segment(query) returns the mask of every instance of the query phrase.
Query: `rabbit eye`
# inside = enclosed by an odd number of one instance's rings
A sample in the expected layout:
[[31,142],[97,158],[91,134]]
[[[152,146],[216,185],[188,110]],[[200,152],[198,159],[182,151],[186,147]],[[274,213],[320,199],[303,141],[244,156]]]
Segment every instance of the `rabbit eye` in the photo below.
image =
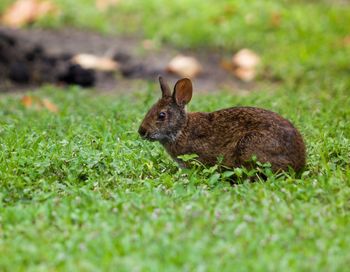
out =
[[160,112],[158,116],[159,120],[164,120],[166,116],[166,113],[164,112]]

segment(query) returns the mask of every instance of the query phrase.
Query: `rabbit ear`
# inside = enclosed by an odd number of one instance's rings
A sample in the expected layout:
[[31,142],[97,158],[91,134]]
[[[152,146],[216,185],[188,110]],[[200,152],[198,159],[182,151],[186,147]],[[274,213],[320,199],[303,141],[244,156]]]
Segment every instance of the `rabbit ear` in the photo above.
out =
[[171,92],[169,87],[167,83],[163,77],[161,76],[159,76],[159,81],[162,93],[162,97],[167,97],[171,96]]
[[192,84],[191,80],[187,78],[184,78],[176,82],[174,89],[173,96],[173,97],[177,105],[182,106],[183,106],[189,103],[192,97]]

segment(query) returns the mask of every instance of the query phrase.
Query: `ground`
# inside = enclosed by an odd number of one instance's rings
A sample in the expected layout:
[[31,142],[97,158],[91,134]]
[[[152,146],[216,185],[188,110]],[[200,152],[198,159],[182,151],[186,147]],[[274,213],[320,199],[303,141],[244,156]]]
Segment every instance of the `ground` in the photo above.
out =
[[[226,179],[232,172],[222,173],[194,165],[190,170],[179,169],[159,144],[142,141],[137,134],[137,128],[147,109],[158,98],[159,90],[155,82],[141,83],[139,88],[128,90],[120,96],[119,90],[104,92],[76,87],[43,86],[25,94],[49,100],[59,107],[58,114],[42,108],[26,108],[21,101],[23,93],[2,94],[0,101],[0,271],[53,271],[82,270],[161,271],[166,270],[233,271],[347,271],[350,260],[350,170],[349,161],[350,147],[349,44],[348,40],[350,8],[345,1],[251,1],[182,1],[173,1],[159,9],[159,1],[151,0],[142,5],[140,1],[121,1],[119,9],[112,9],[102,16],[87,5],[81,7],[81,13],[74,15],[68,1],[57,0],[65,11],[61,18],[40,21],[36,25],[58,28],[65,26],[86,27],[114,35],[120,31],[122,19],[126,17],[143,26],[139,38],[155,38],[160,44],[167,43],[176,50],[203,47],[206,53],[219,47],[226,53],[244,47],[252,48],[262,56],[261,76],[254,81],[249,92],[217,89],[203,95],[195,91],[189,111],[210,111],[236,105],[258,106],[275,111],[292,121],[300,130],[306,141],[308,157],[306,170],[299,176],[288,173],[278,176],[269,174],[267,181],[247,182],[243,174],[234,187]],[[220,24],[209,28],[204,24],[209,18]],[[134,33],[131,22],[123,32]],[[202,12],[194,17],[188,16],[197,12],[199,7]],[[118,29],[109,30],[112,21]],[[241,174],[242,170],[234,169],[235,174]],[[77,6],[85,1],[74,1]]]
[[[34,78],[25,84],[3,80],[0,85],[2,91],[27,90],[40,86],[42,82],[53,82],[56,75],[60,70],[57,64],[53,65],[49,62],[51,57],[60,60],[66,60],[77,54],[85,53],[115,58],[121,66],[121,70],[118,75],[98,72],[93,87],[97,90],[104,92],[113,92],[126,93],[141,87],[144,85],[141,80],[150,80],[155,81],[160,74],[173,82],[179,77],[167,72],[166,68],[171,59],[180,54],[193,56],[201,63],[203,70],[195,82],[197,91],[206,92],[222,89],[231,90],[253,90],[254,83],[246,83],[238,80],[229,72],[221,67],[223,61],[231,62],[232,53],[210,49],[181,49],[166,45],[161,46],[155,44],[149,49],[145,49],[143,45],[145,41],[142,37],[126,35],[103,35],[91,31],[68,28],[56,30],[46,29],[15,29],[0,27],[0,34],[15,40],[15,46],[9,44],[7,50],[2,49],[0,57],[10,55],[15,50],[21,63],[25,63],[30,67],[35,67],[41,75],[39,81],[37,73],[32,73]],[[44,62],[39,64],[25,57],[29,54],[34,55],[39,48],[43,51],[36,62]],[[5,77],[7,70],[12,67],[6,63],[3,70],[0,62],[0,78]],[[62,39],[66,42],[61,43]],[[12,62],[20,62],[16,60]]]

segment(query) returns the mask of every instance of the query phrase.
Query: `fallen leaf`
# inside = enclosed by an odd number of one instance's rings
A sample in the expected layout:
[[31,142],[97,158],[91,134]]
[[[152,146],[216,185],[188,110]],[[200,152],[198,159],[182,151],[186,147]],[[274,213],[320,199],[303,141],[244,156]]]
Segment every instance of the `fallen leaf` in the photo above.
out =
[[31,96],[25,95],[21,98],[21,102],[24,107],[28,109],[42,110],[44,108],[51,112],[56,113],[59,111],[58,107],[54,104],[48,99],[46,98],[42,99],[36,96]]
[[248,69],[240,68],[236,68],[234,71],[235,76],[242,80],[247,82],[251,81],[255,78],[256,74],[256,70],[254,69]]
[[249,49],[242,49],[233,56],[232,61],[234,66],[244,68],[254,68],[259,64],[260,60],[260,58],[256,53]]
[[343,38],[343,42],[344,46],[350,46],[350,35],[347,36]]
[[97,9],[101,11],[105,11],[110,7],[117,5],[120,1],[121,0],[96,0],[96,5]]
[[227,60],[228,59],[223,59],[222,61],[221,59],[220,65],[223,69],[227,71],[232,72],[234,71],[234,68],[231,61]]
[[57,7],[54,4],[47,0],[43,1],[44,0],[18,0],[6,9],[1,19],[2,23],[7,26],[17,28],[36,21],[37,20],[48,14],[52,14],[58,11]]
[[42,100],[42,103],[45,108],[51,112],[56,113],[59,111],[57,106],[50,101],[50,100],[46,98]]
[[251,50],[247,49],[242,49],[233,56],[232,61],[235,76],[244,81],[250,81],[254,79],[256,75],[256,69],[258,65],[260,62],[260,58],[256,53]]
[[26,95],[21,98],[21,102],[24,107],[29,108],[33,105],[33,100],[31,96],[28,96]]
[[256,75],[256,73],[255,69],[248,69],[236,67],[233,66],[231,62],[225,59],[221,61],[220,66],[225,70],[231,73],[237,77],[238,78],[244,81],[250,81],[254,79]]
[[154,41],[149,39],[146,39],[142,41],[142,45],[144,49],[149,50],[154,49],[156,46]]
[[90,69],[108,72],[115,71],[119,69],[119,66],[117,62],[112,59],[104,57],[100,57],[90,54],[78,54],[73,57],[72,60],[73,63],[78,64],[82,67],[86,69]]
[[166,69],[168,71],[183,77],[193,78],[195,77],[203,71],[202,67],[196,58],[188,56],[179,55],[175,57],[169,62],[169,63]]
[[280,27],[281,23],[281,19],[282,17],[280,13],[276,12],[272,13],[272,14],[270,18],[270,22],[272,26],[276,28]]

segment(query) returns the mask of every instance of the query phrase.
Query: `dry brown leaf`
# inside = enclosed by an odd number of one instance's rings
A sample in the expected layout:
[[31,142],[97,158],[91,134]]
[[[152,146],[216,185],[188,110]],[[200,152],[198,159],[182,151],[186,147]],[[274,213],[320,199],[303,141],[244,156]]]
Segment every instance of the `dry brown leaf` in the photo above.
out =
[[79,55],[75,55],[72,59],[73,62],[80,65],[81,66],[86,69],[91,69],[108,72],[109,71],[116,71],[119,67],[118,63],[115,61],[109,58],[104,57],[100,57],[90,54],[77,54]]
[[24,95],[21,99],[21,102],[24,107],[28,109],[31,109],[40,110],[42,107],[41,99],[39,97],[33,96]]
[[48,99],[46,98],[42,99],[38,97],[34,96],[31,96],[25,95],[21,98],[21,102],[24,107],[28,109],[41,110],[44,108],[51,112],[56,113],[59,111],[58,107],[54,104]]
[[233,56],[232,61],[235,76],[244,81],[250,81],[254,79],[256,75],[256,71],[257,67],[260,62],[260,58],[256,53],[251,50],[247,49],[242,49]]
[[155,48],[156,46],[154,41],[149,39],[146,39],[142,41],[142,45],[144,49],[149,50],[151,50]]
[[170,72],[178,75],[184,77],[193,78],[195,77],[203,71],[202,67],[198,61],[198,60],[193,57],[179,55],[175,57],[174,57],[169,63],[166,69]]
[[270,18],[270,22],[272,26],[276,28],[280,27],[281,23],[281,19],[282,17],[280,13],[276,12],[272,13],[272,14]]
[[19,27],[24,25],[32,20],[33,14],[35,12],[36,4],[34,4],[34,1],[28,0],[18,0],[20,1],[16,1],[13,5],[9,6],[7,10],[5,10],[4,14],[2,17],[2,23],[8,26],[15,27]]
[[343,38],[343,42],[344,46],[350,46],[350,35],[347,36]]
[[28,96],[26,95],[21,98],[21,102],[24,107],[28,108],[32,107],[33,103],[33,100],[31,96]]
[[244,81],[248,82],[253,80],[256,76],[256,70],[254,69],[248,69],[240,68],[236,68],[234,71],[235,76]]
[[260,58],[256,53],[249,49],[242,49],[235,54],[232,59],[232,62],[235,67],[250,68],[254,68],[259,64],[260,60]]
[[18,0],[10,6],[5,11],[1,19],[1,20],[4,25],[16,28],[20,27],[33,22],[46,15],[55,13],[58,9],[54,4],[47,0],[43,1],[44,0]]
[[220,66],[225,70],[231,72],[235,71],[234,70],[233,66],[231,61],[224,59],[222,61],[221,59]]
[[96,5],[97,9],[101,11],[105,11],[110,7],[117,5],[121,0],[96,0]]
[[42,100],[42,104],[45,108],[51,112],[56,113],[59,111],[57,106],[50,101],[50,100],[46,98]]

